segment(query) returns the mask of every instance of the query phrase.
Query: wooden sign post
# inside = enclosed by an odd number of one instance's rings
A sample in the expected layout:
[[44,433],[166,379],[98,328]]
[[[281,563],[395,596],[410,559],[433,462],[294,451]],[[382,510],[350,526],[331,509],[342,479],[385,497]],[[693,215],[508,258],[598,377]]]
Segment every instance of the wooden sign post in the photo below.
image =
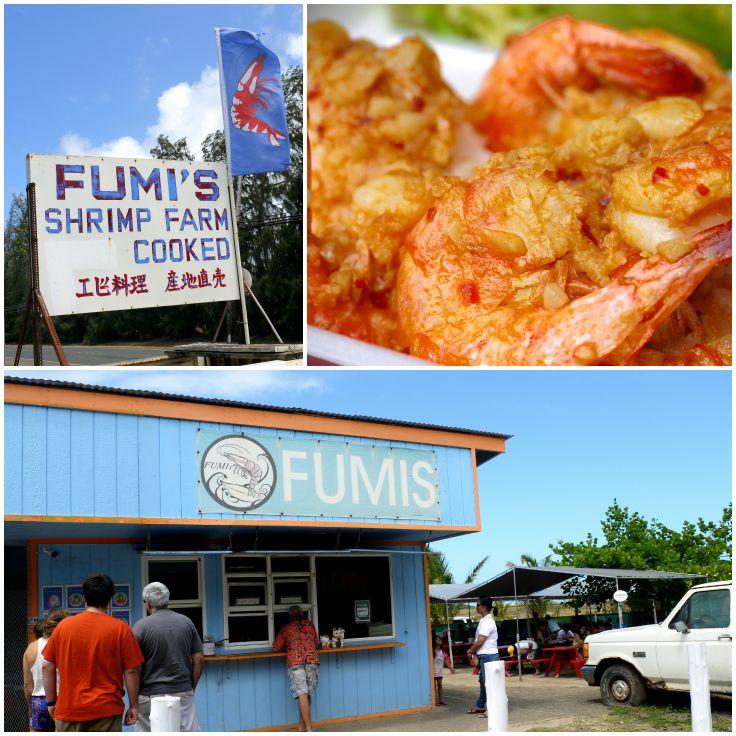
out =
[[69,364],[40,290],[38,256],[35,183],[28,183],[27,188],[27,201],[31,282],[22,318],[14,364],[18,366],[20,361],[28,326],[29,316],[32,320],[32,330],[34,365],[39,366],[43,365],[43,358],[40,327],[42,319],[50,336],[59,364],[65,367]]

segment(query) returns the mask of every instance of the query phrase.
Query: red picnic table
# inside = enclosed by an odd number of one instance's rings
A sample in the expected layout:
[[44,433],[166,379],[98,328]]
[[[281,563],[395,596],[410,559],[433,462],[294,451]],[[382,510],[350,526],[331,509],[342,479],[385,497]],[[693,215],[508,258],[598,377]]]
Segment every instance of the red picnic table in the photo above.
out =
[[586,660],[582,655],[581,647],[569,645],[561,646],[545,647],[543,654],[545,658],[550,657],[545,672],[546,677],[555,669],[555,677],[559,677],[560,673],[562,669],[574,670],[578,678],[581,679],[582,675],[581,669]]

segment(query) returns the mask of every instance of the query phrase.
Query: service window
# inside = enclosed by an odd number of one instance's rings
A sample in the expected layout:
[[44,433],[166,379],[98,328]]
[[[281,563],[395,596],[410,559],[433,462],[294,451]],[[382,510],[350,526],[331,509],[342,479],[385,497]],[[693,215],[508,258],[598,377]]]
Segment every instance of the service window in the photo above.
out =
[[718,589],[701,591],[693,594],[678,612],[672,622],[671,626],[677,621],[682,621],[691,629],[727,628],[730,623],[730,592],[726,589]]
[[334,628],[344,628],[346,640],[389,638],[394,637],[394,626],[392,604],[391,568],[389,556],[351,556],[316,557],[316,568],[317,606],[319,618],[318,630],[320,634],[331,636]]
[[200,636],[204,636],[204,619],[202,567],[202,557],[150,557],[144,559],[144,586],[150,582],[161,582],[169,589],[170,593],[169,609],[186,616],[192,620]]

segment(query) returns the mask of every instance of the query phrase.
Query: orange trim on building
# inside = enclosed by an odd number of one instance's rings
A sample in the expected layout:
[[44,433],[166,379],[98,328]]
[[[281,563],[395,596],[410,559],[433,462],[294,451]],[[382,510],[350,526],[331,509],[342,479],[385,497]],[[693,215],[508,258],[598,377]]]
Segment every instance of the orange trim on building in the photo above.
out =
[[433,660],[434,650],[434,644],[432,631],[429,584],[428,559],[428,545],[424,544],[423,564],[425,588],[427,627],[427,633],[429,645],[429,670],[432,706],[436,706],[436,695],[434,681],[434,664]]
[[86,391],[18,384],[5,384],[5,403],[53,407],[122,414],[128,414],[250,426],[256,426],[307,432],[353,436],[454,447],[475,448],[500,453],[505,452],[505,440],[493,437],[430,429],[398,426],[378,422],[374,423],[343,419],[195,403],[180,401],[100,393],[93,390]]
[[461,531],[470,532],[479,531],[479,527],[473,526],[389,524],[365,523],[358,520],[330,521],[311,521],[293,520],[289,521],[273,520],[241,520],[190,518],[109,517],[61,516],[29,515],[8,515],[3,518],[7,522],[65,523],[127,524],[132,525],[162,526],[181,525],[250,527],[283,527],[348,528],[406,530]]
[[477,465],[476,449],[475,451],[474,447],[471,451],[471,455],[473,479],[474,486],[475,502],[476,524],[478,530],[481,530],[480,501],[479,503],[479,487]]
[[145,543],[145,538],[98,537],[82,538],[74,537],[76,538],[34,538],[35,544],[138,544]]
[[[313,722],[313,726],[341,723],[391,716],[404,715],[428,711],[434,709],[433,705],[422,706],[399,710],[381,712],[329,719]],[[273,726],[256,729],[251,730],[259,732],[284,731],[296,729],[298,725],[297,723],[278,726]]]

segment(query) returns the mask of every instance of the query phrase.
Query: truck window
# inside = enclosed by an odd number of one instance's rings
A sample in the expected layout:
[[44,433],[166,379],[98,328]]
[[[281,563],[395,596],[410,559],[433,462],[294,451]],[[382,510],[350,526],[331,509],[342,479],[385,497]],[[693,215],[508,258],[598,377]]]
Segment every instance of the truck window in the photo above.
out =
[[691,629],[727,628],[730,623],[730,591],[726,589],[701,591],[693,594],[678,612],[671,622],[670,627],[674,628],[674,623],[681,620]]

